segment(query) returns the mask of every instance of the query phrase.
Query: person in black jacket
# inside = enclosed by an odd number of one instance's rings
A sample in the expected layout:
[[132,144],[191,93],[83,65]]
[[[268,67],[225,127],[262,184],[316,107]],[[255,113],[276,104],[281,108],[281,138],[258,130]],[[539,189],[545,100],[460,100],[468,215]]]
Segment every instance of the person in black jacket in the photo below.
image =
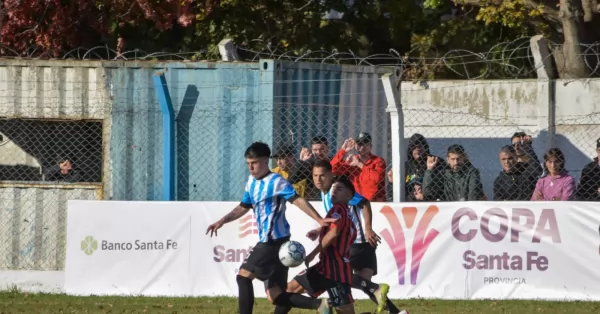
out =
[[422,188],[423,194],[426,200],[453,201],[477,201],[486,199],[482,184],[479,170],[471,163],[467,154],[463,146],[456,144],[448,146],[447,155],[447,165],[442,171],[438,171],[439,163],[439,158],[435,156],[427,156],[427,169],[424,175]]
[[543,174],[543,169],[542,164],[539,160],[532,146],[533,142],[532,136],[528,135],[524,132],[517,132],[512,135],[511,142],[517,153],[518,161],[528,163],[539,177]]
[[583,169],[581,174],[579,186],[577,190],[577,199],[581,201],[600,201],[600,137],[596,142],[596,147],[597,157],[594,158],[592,162],[588,163]]
[[[411,136],[407,149],[407,159],[404,166],[405,188],[406,201],[417,201],[409,183],[414,180],[422,182],[425,172],[427,169],[427,157],[432,156],[431,154],[429,145],[425,137],[420,134],[416,133]],[[447,165],[446,161],[442,157],[437,157],[438,162],[434,171],[434,176],[438,177],[442,174]],[[441,198],[440,192],[434,195],[430,195],[426,200],[433,201]]]
[[526,201],[530,200],[535,189],[536,184],[540,174],[536,162],[518,162],[516,150],[513,146],[507,145],[500,150],[499,156],[500,158],[500,163],[503,169],[495,180],[493,187],[493,199],[496,201]]

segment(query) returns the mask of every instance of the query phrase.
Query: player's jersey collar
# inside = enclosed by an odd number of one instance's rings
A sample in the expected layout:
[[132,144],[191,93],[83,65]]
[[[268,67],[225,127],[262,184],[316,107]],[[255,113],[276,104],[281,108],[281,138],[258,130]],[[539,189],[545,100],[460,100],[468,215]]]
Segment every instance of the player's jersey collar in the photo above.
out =
[[258,178],[253,178],[258,181],[263,179],[270,175],[271,174],[273,173],[269,170],[266,174]]

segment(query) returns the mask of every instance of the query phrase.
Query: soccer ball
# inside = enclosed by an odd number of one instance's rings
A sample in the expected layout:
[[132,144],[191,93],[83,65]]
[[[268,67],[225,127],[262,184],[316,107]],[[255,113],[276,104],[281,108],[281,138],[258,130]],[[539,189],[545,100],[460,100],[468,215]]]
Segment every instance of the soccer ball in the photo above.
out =
[[279,258],[282,264],[287,267],[296,267],[300,265],[304,262],[306,255],[305,249],[302,244],[296,241],[289,241],[281,245],[279,252]]

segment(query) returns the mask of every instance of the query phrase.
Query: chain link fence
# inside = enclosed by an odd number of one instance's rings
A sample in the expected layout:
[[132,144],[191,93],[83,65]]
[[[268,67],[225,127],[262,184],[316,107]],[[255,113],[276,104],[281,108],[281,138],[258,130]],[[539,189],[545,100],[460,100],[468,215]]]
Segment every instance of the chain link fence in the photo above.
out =
[[[63,270],[66,233],[66,205],[68,200],[156,200],[161,198],[163,186],[163,123],[151,77],[155,70],[151,67],[133,70],[128,67],[73,69],[51,67],[17,70],[0,68],[0,269]],[[267,74],[263,64],[245,64],[215,71],[201,79],[191,74],[201,70],[173,70],[168,82],[175,110],[175,157],[176,201],[240,201],[248,173],[242,154],[252,141],[264,141],[270,145],[273,155],[271,167],[294,183],[301,195],[311,200],[320,200],[312,179],[312,164],[319,159],[329,160],[336,175],[347,175],[354,181],[359,192],[373,201],[391,201],[391,170],[392,161],[390,121],[381,76],[395,68],[368,66],[361,67],[281,61],[268,63],[279,67]],[[404,140],[401,153],[406,161],[400,172],[406,184],[405,199],[414,201],[531,200],[538,185],[544,199],[599,200],[600,168],[591,160],[599,154],[597,141],[600,136],[600,111],[595,104],[600,82],[594,79],[556,83],[533,80],[511,81],[459,81],[403,82],[399,90],[402,100]],[[544,160],[545,153],[553,147],[561,149],[567,176],[554,183]]]
[[[565,84],[532,80],[514,81],[430,81],[427,86],[405,83],[402,88],[406,158],[404,169],[406,186],[406,199],[413,201],[463,201],[496,200],[502,201],[563,200],[600,201],[600,165],[597,159],[600,152],[600,112],[593,102],[595,87],[600,85],[600,81],[572,81]],[[566,88],[576,89],[569,93]]]
[[[181,104],[176,110],[176,199],[200,201],[240,201],[249,172],[242,156],[248,145],[254,141],[263,141],[269,145],[273,154],[271,169],[292,181],[302,196],[313,201],[321,198],[312,181],[312,164],[317,159],[336,160],[336,155],[347,139],[356,139],[361,133],[368,134],[371,140],[368,146],[372,153],[381,157],[377,176],[378,196],[385,201],[386,182],[385,178],[386,164],[390,157],[390,141],[388,115],[385,109],[387,105],[380,77],[386,68],[362,67],[344,69],[338,66],[314,64],[297,64],[290,62],[279,62],[272,79],[257,80],[252,71],[225,70],[222,75],[231,83],[226,83],[223,90],[214,93],[210,83],[189,82],[193,87],[184,92],[184,96],[178,100]],[[337,167],[335,173],[343,173],[357,180],[361,170],[357,167]],[[259,92],[247,93],[250,88]]]
[[[16,60],[0,65],[0,270],[64,270],[67,217],[66,212],[68,200],[127,199],[147,199],[147,194],[135,193],[149,189],[139,177],[139,167],[163,150],[146,152],[147,143],[156,143],[161,148],[160,136],[153,140],[152,136],[160,133],[161,116],[153,96],[139,97],[144,105],[134,97],[127,86],[116,86],[111,90],[112,95],[129,94],[129,102],[127,97],[110,97],[106,82],[108,69],[104,69],[93,63],[77,64],[49,62],[29,63]],[[152,85],[136,90],[143,95],[154,95]],[[135,147],[143,147],[142,153]],[[155,167],[160,172],[160,165]]]

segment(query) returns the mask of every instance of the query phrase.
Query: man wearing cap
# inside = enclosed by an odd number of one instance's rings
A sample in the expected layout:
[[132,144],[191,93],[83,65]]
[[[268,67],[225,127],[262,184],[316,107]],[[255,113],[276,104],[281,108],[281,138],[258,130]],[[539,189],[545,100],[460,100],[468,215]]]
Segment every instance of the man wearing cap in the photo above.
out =
[[372,154],[372,139],[369,133],[363,132],[355,139],[349,139],[345,140],[341,148],[331,161],[334,175],[345,175],[349,177],[356,188],[356,191],[371,202],[386,202],[385,187],[385,181],[386,163],[384,159],[376,155]]
[[587,164],[582,171],[579,186],[577,190],[577,199],[583,201],[600,201],[600,137],[596,142],[596,149],[597,157],[594,158],[593,161]]
[[[288,181],[289,173],[295,163],[294,153],[292,147],[288,145],[283,145],[276,150],[272,157],[276,161],[277,167],[273,168],[271,171],[280,175]],[[292,185],[300,197],[304,197],[306,186],[306,179],[303,179]]]
[[427,156],[427,169],[425,172],[423,180],[423,194],[426,199],[439,193],[442,197],[441,201],[470,201],[483,200],[485,198],[479,170],[471,164],[463,147],[455,144],[449,147],[447,153],[447,160],[448,166],[443,172],[437,175],[433,172],[438,162],[438,158],[434,156]]

